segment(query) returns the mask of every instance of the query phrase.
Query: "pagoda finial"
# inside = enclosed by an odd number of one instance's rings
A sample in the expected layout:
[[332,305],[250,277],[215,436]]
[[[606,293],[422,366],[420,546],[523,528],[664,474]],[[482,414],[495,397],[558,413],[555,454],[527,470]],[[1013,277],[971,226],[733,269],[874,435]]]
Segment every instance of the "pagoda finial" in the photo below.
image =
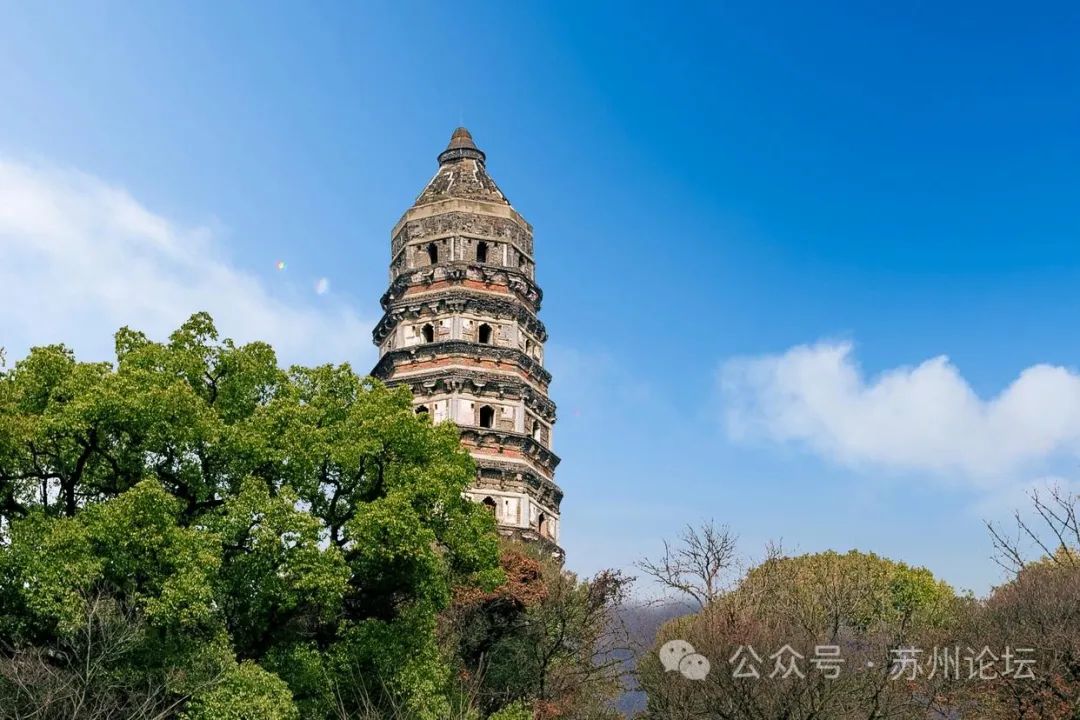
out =
[[457,127],[454,131],[447,149],[455,149],[466,148],[477,149],[470,133],[465,127]]
[[484,153],[478,149],[469,131],[463,127],[458,127],[453,132],[448,146],[438,157],[438,161],[441,165],[448,162],[464,158],[475,159],[484,164],[486,158]]

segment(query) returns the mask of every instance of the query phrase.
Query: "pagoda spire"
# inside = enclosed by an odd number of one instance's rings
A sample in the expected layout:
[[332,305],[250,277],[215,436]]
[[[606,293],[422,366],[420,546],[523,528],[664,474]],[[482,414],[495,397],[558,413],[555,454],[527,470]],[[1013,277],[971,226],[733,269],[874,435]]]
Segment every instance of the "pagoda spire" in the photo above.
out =
[[447,147],[437,158],[440,165],[462,159],[473,159],[479,161],[482,165],[486,160],[486,156],[476,145],[469,131],[463,127],[458,127],[454,131]]
[[455,129],[446,148],[438,156],[439,168],[417,199],[413,207],[454,198],[477,200],[509,205],[508,200],[486,170],[486,155],[477,146],[470,132],[464,126]]

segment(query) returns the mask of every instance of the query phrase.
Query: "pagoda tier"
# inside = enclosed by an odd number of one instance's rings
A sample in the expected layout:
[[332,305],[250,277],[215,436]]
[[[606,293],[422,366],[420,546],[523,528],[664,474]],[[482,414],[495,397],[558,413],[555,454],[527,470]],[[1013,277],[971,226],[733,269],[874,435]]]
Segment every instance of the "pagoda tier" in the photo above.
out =
[[515,210],[486,171],[486,158],[465,128],[458,128],[440,156],[438,171],[391,232],[390,286],[380,301],[385,313],[372,334],[381,356],[372,374],[390,385],[406,384],[412,390],[416,412],[428,414],[433,422],[454,422],[460,427],[462,443],[477,463],[478,475],[467,495],[491,509],[503,534],[539,543],[559,557],[561,491],[553,479],[559,459],[551,449],[555,407],[547,393],[551,377],[543,365],[547,331],[537,316],[543,295],[535,282],[532,227]]

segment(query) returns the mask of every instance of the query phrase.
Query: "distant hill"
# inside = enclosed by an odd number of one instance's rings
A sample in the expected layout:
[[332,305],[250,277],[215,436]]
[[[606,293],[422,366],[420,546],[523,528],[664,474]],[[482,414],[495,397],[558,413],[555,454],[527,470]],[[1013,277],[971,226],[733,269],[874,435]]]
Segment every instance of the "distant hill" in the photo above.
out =
[[657,632],[662,625],[670,620],[696,611],[696,606],[682,601],[665,600],[653,603],[626,606],[621,613],[621,618],[628,631],[632,650],[625,654],[624,660],[629,676],[628,689],[618,700],[616,708],[628,718],[643,710],[646,704],[645,692],[637,689],[636,680],[632,673],[636,666],[638,658],[644,653],[651,652]]

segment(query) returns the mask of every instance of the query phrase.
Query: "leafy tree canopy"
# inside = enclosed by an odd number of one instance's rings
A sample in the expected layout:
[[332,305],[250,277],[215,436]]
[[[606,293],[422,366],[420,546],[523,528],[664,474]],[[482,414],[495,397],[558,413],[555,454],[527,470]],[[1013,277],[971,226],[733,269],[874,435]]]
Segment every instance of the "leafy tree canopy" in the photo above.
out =
[[[639,679],[649,698],[647,718],[789,718],[793,720],[887,718],[914,720],[934,716],[931,709],[937,688],[890,681],[894,648],[906,645],[941,646],[963,604],[948,585],[934,578],[930,572],[869,553],[832,551],[788,557],[777,552],[747,573],[732,590],[719,594],[699,612],[670,621],[660,629],[653,652],[643,657],[639,666]],[[657,653],[665,642],[675,639],[687,641],[713,664],[705,681],[687,681],[676,673],[666,673]],[[835,648],[844,668],[835,678],[813,670],[810,660],[824,648]],[[775,671],[785,658],[803,666],[799,673]],[[738,673],[739,658],[745,658],[759,678]]]
[[[196,313],[162,344],[126,327],[116,334],[116,363],[84,363],[63,346],[38,347],[0,374],[0,656],[11,663],[33,648],[71,647],[98,626],[105,606],[140,630],[100,662],[103,674],[139,680],[110,695],[114,703],[133,702],[131,687],[154,684],[168,688],[164,702],[180,702],[189,718],[322,718],[342,711],[340,684],[362,682],[369,705],[392,704],[419,718],[447,718],[449,665],[436,645],[435,620],[458,586],[491,589],[502,579],[493,519],[462,496],[475,471],[452,426],[435,426],[412,412],[409,392],[360,377],[348,365],[280,368],[269,345],[220,339],[209,315]],[[33,693],[33,687],[17,688],[0,673],[0,693]],[[50,655],[64,672],[75,653]]]
[[753,598],[753,605],[774,618],[785,616],[818,633],[821,640],[836,640],[844,630],[863,632],[892,628],[898,631],[914,624],[941,624],[948,616],[956,594],[949,585],[935,578],[928,569],[914,567],[870,553],[852,550],[843,554],[832,551],[794,556],[781,556],[770,558],[749,572],[733,594],[740,600],[748,601]]

